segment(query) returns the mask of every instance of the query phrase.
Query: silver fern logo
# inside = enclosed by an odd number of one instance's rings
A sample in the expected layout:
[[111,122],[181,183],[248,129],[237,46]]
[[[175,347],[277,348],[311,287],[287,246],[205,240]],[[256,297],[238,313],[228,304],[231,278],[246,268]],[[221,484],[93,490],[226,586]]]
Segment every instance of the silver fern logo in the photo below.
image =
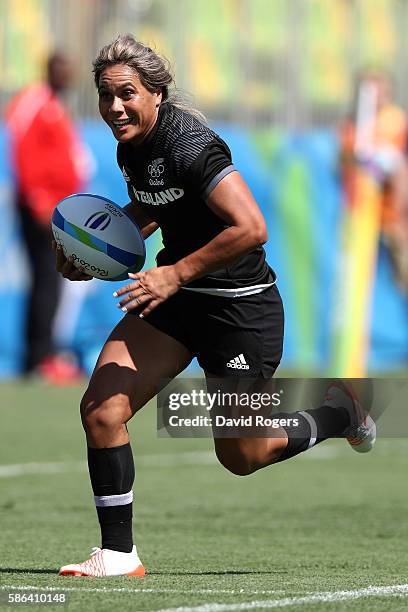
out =
[[130,182],[130,178],[126,170],[125,166],[123,166],[122,172],[124,180],[127,182]]

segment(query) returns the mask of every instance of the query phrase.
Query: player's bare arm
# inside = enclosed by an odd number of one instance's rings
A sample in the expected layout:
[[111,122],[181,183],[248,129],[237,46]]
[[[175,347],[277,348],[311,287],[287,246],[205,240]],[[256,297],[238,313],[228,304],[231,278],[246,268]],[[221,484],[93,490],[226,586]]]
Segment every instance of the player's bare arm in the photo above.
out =
[[203,247],[177,262],[174,267],[180,280],[180,285],[184,285],[231,263],[241,256],[250,252],[267,241],[267,230],[264,218],[256,202],[242,176],[237,171],[227,175],[214,189],[208,197],[207,204],[214,213],[225,221],[229,226]]

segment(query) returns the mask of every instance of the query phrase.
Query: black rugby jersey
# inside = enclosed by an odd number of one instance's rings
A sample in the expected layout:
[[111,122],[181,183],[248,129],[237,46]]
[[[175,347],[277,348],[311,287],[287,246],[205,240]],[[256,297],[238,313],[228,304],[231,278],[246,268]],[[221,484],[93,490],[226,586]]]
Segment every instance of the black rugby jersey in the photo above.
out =
[[[117,161],[126,182],[131,199],[139,204],[153,221],[161,227],[164,249],[157,255],[157,265],[170,265],[205,245],[228,226],[206,205],[206,198],[220,180],[234,169],[229,148],[219,136],[192,116],[165,101],[160,107],[157,123],[147,138],[138,148],[129,143],[117,143]],[[260,246],[226,267],[194,281],[187,287],[238,288],[271,282],[271,273],[266,263],[264,249]]]

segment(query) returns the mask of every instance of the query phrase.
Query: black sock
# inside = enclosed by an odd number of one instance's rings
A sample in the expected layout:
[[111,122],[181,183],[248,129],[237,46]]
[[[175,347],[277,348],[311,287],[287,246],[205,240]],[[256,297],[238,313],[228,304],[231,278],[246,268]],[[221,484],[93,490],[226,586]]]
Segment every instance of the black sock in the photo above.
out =
[[133,546],[132,529],[132,508],[133,494],[132,490],[135,474],[133,458],[130,443],[118,447],[97,449],[88,447],[88,465],[102,537],[102,548],[125,552],[131,552]]
[[291,419],[292,424],[282,427],[286,432],[288,436],[288,442],[287,446],[277,461],[283,461],[292,457],[304,451],[329,438],[341,436],[345,430],[350,424],[350,417],[348,411],[343,407],[336,408],[323,406],[318,408],[292,413],[281,413],[272,416],[279,418]]

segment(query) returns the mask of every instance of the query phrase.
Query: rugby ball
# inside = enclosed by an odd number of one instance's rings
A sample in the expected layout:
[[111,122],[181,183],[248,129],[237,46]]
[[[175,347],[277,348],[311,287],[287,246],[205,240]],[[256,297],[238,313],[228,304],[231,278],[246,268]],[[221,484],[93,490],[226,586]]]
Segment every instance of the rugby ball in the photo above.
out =
[[137,225],[125,211],[112,201],[100,196],[84,193],[79,193],[65,198],[58,203],[54,210],[52,218],[52,230],[56,242],[62,246],[65,256],[72,257],[77,268],[82,267],[85,273],[103,280],[115,281],[127,279],[129,271],[133,273],[139,271],[144,265],[146,253],[144,240]]

